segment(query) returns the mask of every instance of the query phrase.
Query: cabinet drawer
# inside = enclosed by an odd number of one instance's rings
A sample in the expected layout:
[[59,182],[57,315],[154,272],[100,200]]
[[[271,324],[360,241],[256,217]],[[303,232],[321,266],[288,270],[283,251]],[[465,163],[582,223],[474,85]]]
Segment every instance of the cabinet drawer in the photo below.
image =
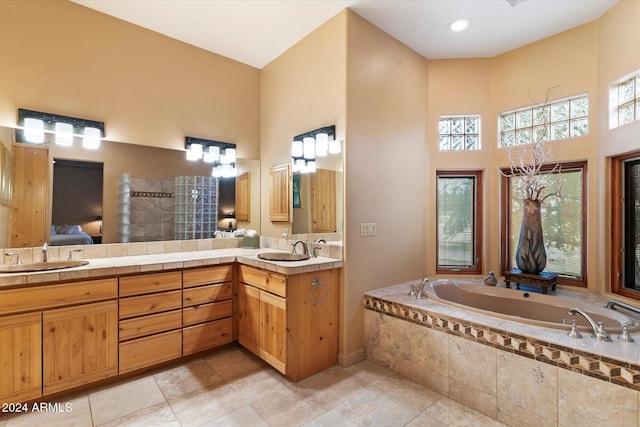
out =
[[286,298],[286,284],[287,280],[286,276],[243,265],[240,265],[240,281],[257,287],[264,290],[278,295]]
[[233,339],[232,334],[233,323],[231,318],[229,318],[194,326],[183,329],[183,353],[186,355],[232,342]]
[[109,299],[117,297],[117,278],[110,278],[52,285],[40,285],[32,287],[6,290],[0,291],[0,314],[24,311],[32,311],[45,308],[51,308]]
[[162,291],[181,289],[182,285],[182,276],[180,271],[168,272],[133,276],[121,277],[119,280],[119,285],[120,297],[147,294]]
[[215,285],[202,286],[195,288],[185,289],[183,292],[183,306],[189,306],[213,302],[230,299],[232,296],[232,286],[231,282]]
[[178,290],[148,295],[132,297],[120,299],[119,304],[119,318],[123,319],[140,315],[150,314],[177,309],[182,307],[182,291]]
[[180,310],[175,310],[167,312],[139,317],[119,321],[119,340],[123,341],[144,336],[179,328],[182,326],[182,315]]
[[233,265],[224,265],[222,266],[210,267],[188,270],[183,271],[183,285],[185,288],[202,285],[231,281],[233,277]]
[[195,324],[232,316],[233,309],[232,308],[232,300],[199,305],[183,309],[183,326],[189,326]]
[[173,331],[120,343],[119,348],[119,372],[123,373],[162,362],[178,358],[182,356],[182,332],[179,330]]

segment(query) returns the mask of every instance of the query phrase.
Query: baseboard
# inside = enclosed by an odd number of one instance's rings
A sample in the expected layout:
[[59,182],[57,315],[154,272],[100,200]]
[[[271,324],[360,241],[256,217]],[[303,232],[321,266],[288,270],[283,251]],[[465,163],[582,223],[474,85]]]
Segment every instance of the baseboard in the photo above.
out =
[[338,365],[345,367],[350,366],[359,362],[365,359],[365,354],[364,349],[361,349],[349,354],[338,353]]

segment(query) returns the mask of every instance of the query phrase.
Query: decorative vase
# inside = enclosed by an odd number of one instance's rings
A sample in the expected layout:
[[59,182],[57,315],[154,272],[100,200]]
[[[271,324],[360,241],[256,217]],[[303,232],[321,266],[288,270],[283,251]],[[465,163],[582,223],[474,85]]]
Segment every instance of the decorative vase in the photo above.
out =
[[516,253],[516,262],[517,266],[523,273],[532,274],[537,274],[543,271],[547,262],[545,249],[543,239],[543,233],[541,221],[540,202],[537,200],[524,199],[523,204],[522,223]]

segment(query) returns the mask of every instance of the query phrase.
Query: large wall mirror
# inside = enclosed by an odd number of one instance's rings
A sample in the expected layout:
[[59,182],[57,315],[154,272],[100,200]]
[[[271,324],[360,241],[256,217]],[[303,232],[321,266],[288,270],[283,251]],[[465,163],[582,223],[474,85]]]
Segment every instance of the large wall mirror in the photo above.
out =
[[[135,237],[130,237],[129,242],[138,241],[170,240],[174,233],[156,233],[158,223],[151,224],[151,216],[173,221],[173,207],[162,214],[162,207],[173,206],[174,178],[185,176],[211,178],[211,165],[186,160],[184,151],[108,141],[102,141],[99,150],[82,149],[77,143],[72,147],[62,147],[48,142],[49,157],[64,167],[64,185],[55,185],[54,168],[50,168],[47,222],[46,242],[50,242],[52,226],[77,225],[91,237],[94,243],[116,243],[120,241],[118,227],[122,220],[119,210],[119,185],[125,175],[137,185],[142,184],[145,188],[138,188],[136,196],[148,202],[140,212],[130,212],[143,224],[149,224],[148,230],[137,229]],[[242,215],[235,219],[235,182],[225,182],[220,185],[218,220],[219,227],[224,230],[242,228],[260,230],[260,160],[238,158],[236,164],[241,181],[241,187],[247,196],[241,207]],[[66,219],[57,208],[55,220],[52,205],[55,200],[65,200],[69,203],[87,200]],[[87,185],[88,177],[101,175],[102,182],[101,197],[95,194],[98,190],[93,185]],[[9,215],[0,211],[0,230],[9,229]],[[7,146],[7,136],[14,133],[14,129],[0,128],[0,135]],[[74,167],[78,167],[77,179],[73,179]]]

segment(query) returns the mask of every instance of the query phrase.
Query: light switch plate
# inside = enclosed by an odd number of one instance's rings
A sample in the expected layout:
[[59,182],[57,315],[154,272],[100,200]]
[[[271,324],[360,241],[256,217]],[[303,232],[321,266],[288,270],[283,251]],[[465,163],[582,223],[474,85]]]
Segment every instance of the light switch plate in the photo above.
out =
[[376,223],[361,223],[361,236],[375,236],[376,234]]

